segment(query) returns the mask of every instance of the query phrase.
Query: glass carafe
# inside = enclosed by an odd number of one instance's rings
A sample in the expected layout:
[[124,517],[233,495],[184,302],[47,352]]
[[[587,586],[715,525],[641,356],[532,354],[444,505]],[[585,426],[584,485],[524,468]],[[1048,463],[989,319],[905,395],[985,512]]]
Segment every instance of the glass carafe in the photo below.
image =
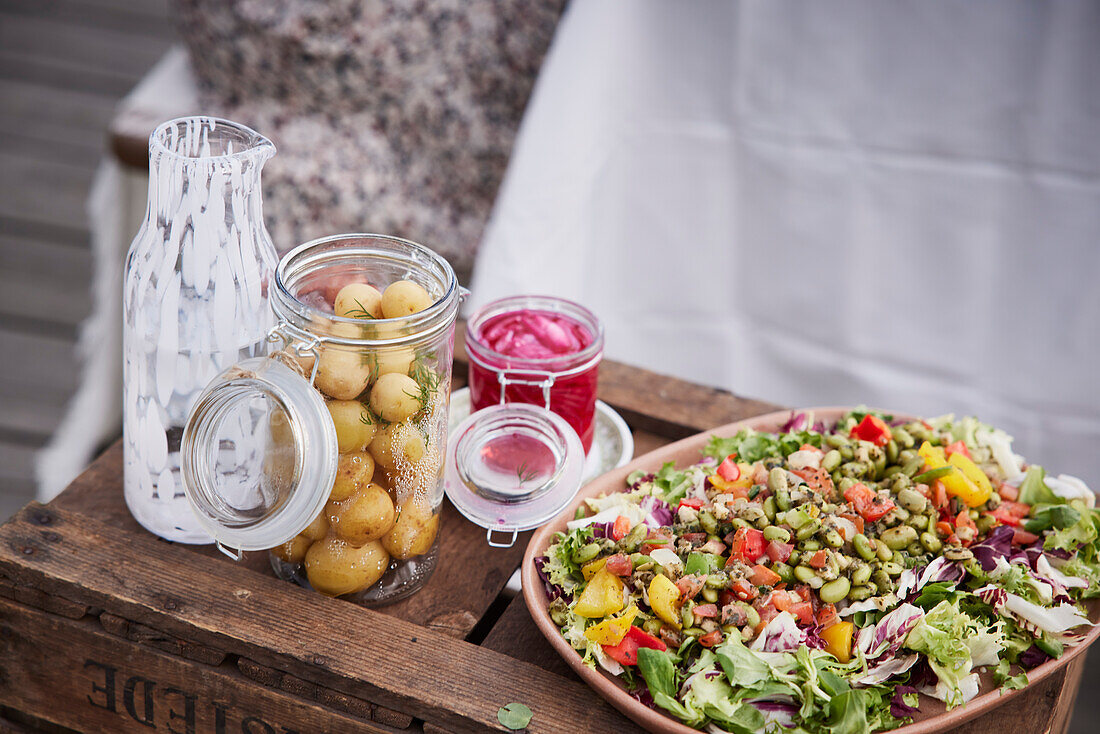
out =
[[204,116],[171,120],[159,126],[150,137],[150,175],[146,217],[127,255],[124,295],[124,496],[132,515],[149,531],[168,540],[189,543],[213,542],[192,514],[180,477],[180,449],[183,427],[193,403],[205,385],[227,366],[265,353],[265,338],[274,321],[267,297],[278,257],[262,219],[261,166],[276,152],[272,143],[257,132],[236,123]]

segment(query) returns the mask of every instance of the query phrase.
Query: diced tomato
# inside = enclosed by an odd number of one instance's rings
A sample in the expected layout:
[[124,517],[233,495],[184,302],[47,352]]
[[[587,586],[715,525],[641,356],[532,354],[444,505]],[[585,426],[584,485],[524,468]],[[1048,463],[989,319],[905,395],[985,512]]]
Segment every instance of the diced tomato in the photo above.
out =
[[623,554],[617,554],[607,558],[604,569],[613,575],[622,577],[631,575],[633,569],[633,565],[629,557]]
[[622,665],[627,666],[633,666],[637,665],[637,652],[640,647],[636,640],[632,639],[628,633],[617,645],[602,645],[604,652],[610,657]]
[[972,458],[966,445],[963,441],[959,440],[949,444],[945,448],[945,455],[948,457],[955,453],[961,454],[969,459]]
[[668,647],[663,641],[647,633],[639,627],[631,626],[623,640],[618,645],[603,645],[604,652],[621,664],[631,666],[637,664],[637,652],[640,647],[644,647],[661,651],[665,651]]
[[696,575],[689,575],[682,577],[675,582],[676,587],[681,593],[681,601],[686,601],[692,599],[702,591],[704,584],[704,577]]
[[808,564],[813,568],[819,569],[825,567],[828,562],[828,553],[825,549],[815,552],[809,559]]
[[862,483],[857,483],[844,492],[844,497],[867,522],[873,522],[881,518],[891,511],[895,506],[894,502],[890,499],[885,498],[874,492]]
[[997,491],[1003,500],[1014,501],[1018,499],[1019,493],[1019,489],[1006,483],[1002,483]]
[[628,517],[620,515],[615,520],[611,528],[612,539],[619,541],[631,531],[631,522]]
[[971,528],[976,530],[976,525],[973,519],[971,518],[967,509],[963,509],[956,515],[955,524],[956,529],[963,528]]
[[970,517],[968,509],[964,507],[959,512],[955,519],[956,535],[961,539],[964,546],[967,546],[976,539],[977,533],[977,528],[974,520]]
[[683,533],[680,537],[694,545],[701,545],[706,542],[707,536],[706,532],[701,532],[697,533]]
[[1013,535],[1012,543],[1018,545],[1030,545],[1039,539],[1039,536],[1020,528],[1016,528]]
[[790,594],[784,591],[775,591],[770,596],[769,601],[772,606],[779,611],[784,611],[789,609],[793,603],[791,599]]
[[671,544],[672,538],[670,534],[664,531],[650,531],[649,536],[645,542],[641,545],[641,553],[646,554],[657,548],[663,548],[667,547]]
[[932,484],[932,496],[933,506],[938,510],[944,510],[948,505],[949,500],[945,485],[941,482],[937,480]]
[[805,480],[810,489],[814,492],[831,496],[836,491],[831,476],[823,469],[803,468],[805,469],[794,470],[793,473]]
[[947,536],[953,534],[953,529],[951,524],[945,521],[940,521],[936,523],[936,529],[939,535],[943,536]]
[[754,605],[759,615],[761,620],[759,629],[773,618],[779,614],[779,611],[773,606],[768,604],[758,608]]
[[742,601],[749,601],[757,597],[759,592],[756,587],[746,579],[739,579],[732,584],[731,589],[736,597]]
[[748,563],[755,563],[764,553],[766,544],[761,530],[743,527],[737,530],[730,544],[732,561],[736,556]]
[[765,549],[765,553],[771,561],[781,563],[787,561],[793,551],[794,545],[777,541],[771,541]]
[[680,500],[677,508],[686,506],[698,510],[703,506],[705,500],[698,498],[685,498]]
[[717,473],[724,479],[731,482],[739,479],[741,475],[741,471],[737,464],[735,455],[730,455],[720,463],[717,469]]
[[781,577],[769,568],[761,564],[753,566],[752,571],[749,577],[749,581],[757,586],[771,586],[780,581]]
[[723,635],[721,629],[717,629],[698,638],[699,644],[708,648],[713,647],[721,643]]
[[805,584],[801,584],[795,588],[795,591],[803,601],[810,601],[813,595],[810,587]]
[[1005,509],[1008,513],[1021,518],[1026,517],[1030,514],[1031,506],[1027,504],[1013,501],[1003,501],[998,507],[998,509]]
[[987,514],[995,518],[999,523],[1015,527],[1020,525],[1023,519],[1001,507],[999,507],[987,513]]
[[817,624],[823,628],[832,625],[839,621],[839,617],[835,605],[831,604],[822,604],[817,614]]
[[693,612],[696,618],[717,618],[719,611],[717,605],[708,603],[700,605],[694,607]]
[[856,527],[857,532],[861,534],[864,532],[865,526],[865,522],[862,516],[856,513],[840,513],[840,516],[852,522]]
[[819,447],[811,445],[813,444],[803,443],[799,448],[800,451],[811,451],[823,454],[825,452]]
[[807,601],[794,604],[790,607],[789,612],[795,617],[799,624],[806,625],[811,625],[815,623],[812,603]]
[[732,591],[725,589],[719,592],[719,599],[718,603],[720,607],[724,608],[736,601],[736,598]]
[[850,434],[852,437],[871,442],[878,446],[885,446],[892,438],[892,433],[889,427],[884,421],[876,416],[868,414],[864,417],[862,421],[851,429]]

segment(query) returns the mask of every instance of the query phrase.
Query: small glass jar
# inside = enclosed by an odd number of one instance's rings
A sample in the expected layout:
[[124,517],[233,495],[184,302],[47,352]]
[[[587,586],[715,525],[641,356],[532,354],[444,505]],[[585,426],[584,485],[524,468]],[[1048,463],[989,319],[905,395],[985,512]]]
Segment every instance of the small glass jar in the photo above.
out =
[[409,241],[377,235],[341,235],[308,242],[289,252],[279,264],[270,300],[278,323],[270,338],[282,343],[270,357],[245,361],[219,375],[200,397],[184,432],[184,473],[192,509],[223,550],[270,550],[275,574],[332,596],[344,596],[365,604],[388,603],[417,591],[429,578],[436,561],[446,448],[455,316],[463,293],[448,262],[429,250]]
[[578,304],[561,298],[546,296],[513,296],[490,302],[477,311],[468,322],[466,344],[469,361],[469,382],[472,410],[477,411],[499,403],[527,403],[546,407],[566,420],[579,436],[585,453],[590,451],[593,440],[599,364],[603,355],[604,336],[602,324],[592,312]]

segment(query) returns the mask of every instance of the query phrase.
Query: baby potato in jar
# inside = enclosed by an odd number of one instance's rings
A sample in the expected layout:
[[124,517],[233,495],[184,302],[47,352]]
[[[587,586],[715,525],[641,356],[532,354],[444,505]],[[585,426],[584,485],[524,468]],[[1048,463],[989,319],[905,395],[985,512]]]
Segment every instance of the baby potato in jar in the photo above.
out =
[[329,498],[336,501],[346,500],[355,492],[369,484],[374,476],[375,468],[375,461],[369,453],[363,451],[340,455],[336,476]]
[[390,556],[378,541],[369,542],[358,548],[333,535],[312,544],[305,555],[304,562],[307,579],[314,589],[323,594],[337,596],[359,592],[375,583],[381,578],[389,564]]
[[378,464],[387,470],[392,472],[399,468],[399,464],[412,464],[420,460],[424,456],[426,449],[424,438],[417,428],[407,423],[395,423],[378,430],[369,448],[370,452]]
[[374,352],[374,359],[376,367],[374,376],[377,378],[387,374],[395,373],[404,375],[408,374],[414,360],[414,356],[412,350],[405,348],[384,348]]
[[371,410],[387,422],[396,423],[404,421],[419,411],[423,406],[421,402],[421,386],[413,379],[406,374],[391,373],[380,376],[371,389],[369,401]]
[[365,405],[355,400],[332,400],[325,403],[332,418],[337,434],[338,449],[341,454],[362,451],[369,445],[374,436],[375,430],[374,419]]
[[[360,351],[353,348],[331,345],[321,349],[314,386],[330,397],[340,400],[352,400],[365,390],[372,377],[371,367],[372,361]],[[360,338],[361,329],[353,323],[337,323],[331,329],[337,336],[345,338]]]
[[334,300],[334,313],[339,316],[350,318],[361,318],[378,319],[383,318],[381,305],[382,293],[372,286],[365,283],[353,283],[345,286],[339,291]]
[[314,541],[310,538],[300,534],[288,541],[276,547],[271,549],[272,553],[283,561],[290,563],[301,563],[303,560],[308,549]]
[[394,505],[385,489],[377,484],[371,483],[354,492],[346,500],[338,501],[330,500],[326,505],[325,512],[331,525],[334,534],[350,544],[358,547],[382,537],[393,528],[396,515]]
[[323,509],[306,528],[299,535],[314,541],[322,539],[328,534],[329,528],[329,521]]
[[423,287],[411,280],[399,280],[386,287],[382,295],[381,308],[385,318],[394,318],[412,315],[428,308],[433,304],[433,299]]
[[432,508],[422,496],[414,495],[404,505],[393,527],[382,539],[382,545],[393,557],[402,560],[425,554],[430,550],[437,534],[439,525],[439,513],[432,513]]

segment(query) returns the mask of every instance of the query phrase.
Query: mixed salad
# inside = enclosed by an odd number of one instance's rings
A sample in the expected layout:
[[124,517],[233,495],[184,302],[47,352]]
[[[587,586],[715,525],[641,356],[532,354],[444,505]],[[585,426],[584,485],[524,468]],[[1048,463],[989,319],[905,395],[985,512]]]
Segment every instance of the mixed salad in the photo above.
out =
[[978,694],[980,669],[989,669],[996,684],[1009,690],[1027,685],[1027,671],[1081,640],[1090,626],[1082,600],[1100,596],[1100,516],[1091,491],[1078,479],[1065,475],[1053,477],[1013,453],[1010,436],[973,418],[902,421],[876,411],[855,410],[826,427],[810,413],[796,412],[778,434],[744,430],[729,438],[711,437],[701,462],[681,469],[669,463],[653,474],[632,473],[625,491],[589,500],[536,564],[550,600],[549,614],[584,662],[619,677],[635,698],[694,727],[715,732],[867,732],[893,729],[911,721],[923,692],[955,708]]

